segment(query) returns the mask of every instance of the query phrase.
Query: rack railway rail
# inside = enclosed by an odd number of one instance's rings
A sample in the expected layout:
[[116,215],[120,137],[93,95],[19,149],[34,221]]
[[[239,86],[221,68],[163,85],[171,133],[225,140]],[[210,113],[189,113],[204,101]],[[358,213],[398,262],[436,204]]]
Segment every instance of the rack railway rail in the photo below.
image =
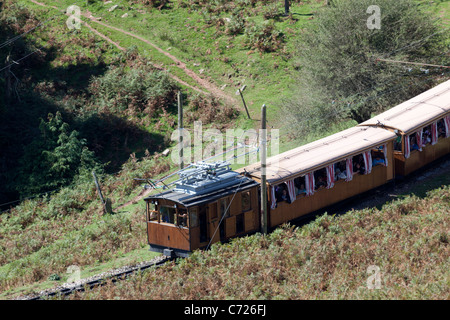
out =
[[59,287],[42,291],[38,293],[19,297],[16,300],[40,300],[63,297],[73,294],[77,292],[82,292],[96,288],[112,282],[112,283],[123,280],[136,273],[147,270],[151,268],[156,268],[160,267],[169,261],[174,259],[171,257],[162,255],[153,259],[150,261],[140,263],[134,266],[127,266],[107,272],[88,278],[79,280],[75,283],[67,283]]

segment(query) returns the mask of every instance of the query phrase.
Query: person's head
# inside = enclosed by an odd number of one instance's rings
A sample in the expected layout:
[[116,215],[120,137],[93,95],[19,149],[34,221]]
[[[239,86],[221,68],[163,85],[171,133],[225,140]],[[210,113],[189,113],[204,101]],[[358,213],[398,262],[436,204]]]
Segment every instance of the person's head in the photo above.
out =
[[305,189],[305,184],[302,183],[300,186],[300,189]]

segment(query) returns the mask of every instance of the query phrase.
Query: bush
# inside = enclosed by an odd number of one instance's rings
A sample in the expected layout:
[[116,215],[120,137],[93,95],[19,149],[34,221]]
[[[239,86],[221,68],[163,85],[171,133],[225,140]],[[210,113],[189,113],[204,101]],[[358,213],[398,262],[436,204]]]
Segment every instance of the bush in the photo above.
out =
[[280,31],[276,30],[273,22],[265,21],[261,24],[257,24],[253,23],[246,27],[245,32],[247,39],[247,45],[251,48],[259,50],[261,52],[273,52],[278,50],[283,47],[284,39],[284,34]]
[[124,65],[110,67],[104,75],[94,78],[90,84],[89,89],[95,100],[100,106],[109,111],[135,115],[139,112],[144,112],[152,117],[159,111],[176,103],[176,91],[179,89],[166,72],[155,70],[152,66],[142,64],[133,68],[129,68]]

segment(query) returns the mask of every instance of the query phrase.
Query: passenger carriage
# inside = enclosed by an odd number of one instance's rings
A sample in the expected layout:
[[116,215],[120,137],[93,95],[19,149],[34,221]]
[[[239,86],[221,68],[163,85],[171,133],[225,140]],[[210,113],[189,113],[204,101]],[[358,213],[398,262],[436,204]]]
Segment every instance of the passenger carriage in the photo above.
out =
[[449,80],[437,86],[359,125],[360,126],[382,127],[397,134],[398,136],[394,144],[395,169],[396,175],[405,176],[431,162],[449,153],[450,153],[450,80]]
[[[280,154],[267,159],[266,179],[268,188],[268,226],[273,227],[331,205],[389,182],[394,178],[393,153],[393,143],[396,137],[394,133],[380,128],[364,127],[354,127],[325,138]],[[256,181],[261,182],[261,163],[256,163],[239,170]]]

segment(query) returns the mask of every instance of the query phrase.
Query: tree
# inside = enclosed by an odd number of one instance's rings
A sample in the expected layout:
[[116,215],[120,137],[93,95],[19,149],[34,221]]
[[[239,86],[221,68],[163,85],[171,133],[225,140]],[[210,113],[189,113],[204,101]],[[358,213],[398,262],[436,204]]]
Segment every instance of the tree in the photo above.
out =
[[[442,64],[448,63],[449,57],[443,54],[445,43],[450,38],[436,18],[413,0],[363,0],[341,1],[335,0],[331,4],[320,9],[315,16],[311,27],[304,32],[297,44],[296,57],[296,65],[299,70],[298,79],[299,86],[295,87],[295,98],[286,101],[286,113],[292,127],[304,132],[322,128],[346,119],[352,119],[359,123],[368,119],[376,112],[382,111],[423,91],[433,85],[430,76],[442,73],[439,69],[425,73],[417,67],[412,68],[408,65],[380,62],[376,58],[386,58],[397,60]],[[369,28],[369,21],[374,18],[369,8],[372,4],[378,6],[381,14],[379,18],[380,28]]]
[[93,152],[86,147],[86,139],[79,139],[79,133],[74,130],[70,130],[69,125],[62,120],[61,112],[57,112],[54,116],[51,112],[48,116],[48,122],[42,119],[39,127],[41,135],[36,138],[31,144],[27,146],[23,157],[20,161],[21,170],[19,174],[18,184],[20,187],[21,196],[53,190],[71,183],[74,178],[83,171],[89,172],[92,168],[99,166],[96,161]]

